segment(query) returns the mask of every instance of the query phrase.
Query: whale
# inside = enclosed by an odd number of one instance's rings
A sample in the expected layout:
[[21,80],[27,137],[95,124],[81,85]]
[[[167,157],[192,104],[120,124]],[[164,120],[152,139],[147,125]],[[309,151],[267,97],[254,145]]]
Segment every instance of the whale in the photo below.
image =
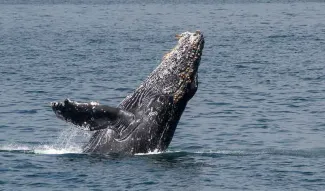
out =
[[107,154],[111,153],[124,154],[130,154],[156,152],[162,152],[166,150],[171,142],[177,126],[189,100],[194,96],[198,88],[198,71],[204,46],[204,37],[201,31],[185,32],[175,36],[178,40],[176,46],[163,56],[162,61],[152,73],[129,95],[115,107],[100,104],[96,102],[83,103],[66,99],[61,102],[51,102],[52,109],[57,117],[81,129],[93,132],[90,138],[83,146],[83,153],[92,153]]

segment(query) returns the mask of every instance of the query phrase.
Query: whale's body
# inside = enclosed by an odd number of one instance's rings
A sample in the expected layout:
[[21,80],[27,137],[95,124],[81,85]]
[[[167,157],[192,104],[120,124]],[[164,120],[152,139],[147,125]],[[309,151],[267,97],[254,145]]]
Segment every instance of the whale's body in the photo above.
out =
[[198,86],[198,69],[204,44],[204,39],[202,33],[198,31],[194,33],[186,32],[176,36],[179,38],[178,45],[164,56],[162,62],[136,90],[130,95],[125,98],[116,108],[95,103],[78,103],[67,99],[63,102],[52,102],[52,108],[58,117],[85,129],[95,131],[88,143],[84,147],[84,152],[91,153],[124,153],[128,154],[141,153],[145,153],[153,151],[164,151],[169,145],[171,141],[178,123],[188,101],[193,97],[197,90]]

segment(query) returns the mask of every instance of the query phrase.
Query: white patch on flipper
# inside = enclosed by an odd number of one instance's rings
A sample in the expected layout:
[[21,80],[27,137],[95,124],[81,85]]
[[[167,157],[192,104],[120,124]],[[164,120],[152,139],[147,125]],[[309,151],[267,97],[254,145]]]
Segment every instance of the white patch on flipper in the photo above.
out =
[[94,106],[99,105],[99,102],[95,102],[93,101],[89,103],[91,104],[90,105]]

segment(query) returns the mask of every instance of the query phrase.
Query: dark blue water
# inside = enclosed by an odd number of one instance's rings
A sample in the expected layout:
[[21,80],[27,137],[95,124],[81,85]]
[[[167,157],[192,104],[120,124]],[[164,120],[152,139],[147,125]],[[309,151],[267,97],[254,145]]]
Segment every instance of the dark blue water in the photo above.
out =
[[[59,3],[33,1],[33,3],[1,1],[0,12],[0,190],[238,190],[325,190],[325,2],[274,3],[234,2],[229,3],[208,1],[202,3],[198,1],[171,3],[144,3],[135,1],[130,3],[94,1],[95,3],[63,1]],[[92,155],[81,154],[81,147],[88,139],[89,133],[74,128],[56,118],[49,106],[50,102],[70,98],[81,102],[95,101],[112,106],[116,105],[145,79],[150,72],[159,64],[162,56],[176,45],[175,34],[200,29],[205,35],[205,47],[199,71],[199,90],[189,104],[181,119],[170,147],[166,153],[154,153],[129,157]]]

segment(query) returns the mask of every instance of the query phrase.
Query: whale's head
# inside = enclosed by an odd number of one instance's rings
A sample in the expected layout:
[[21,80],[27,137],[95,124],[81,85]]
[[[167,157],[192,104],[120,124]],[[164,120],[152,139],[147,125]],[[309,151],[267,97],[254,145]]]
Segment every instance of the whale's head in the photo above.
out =
[[185,32],[176,36],[178,42],[176,46],[169,52],[164,56],[161,63],[145,82],[151,89],[155,89],[161,93],[164,94],[173,96],[174,102],[178,102],[182,100],[187,101],[192,98],[197,90],[198,86],[198,67],[199,67],[202,54],[202,51],[204,47],[204,39],[203,35],[199,30],[193,33],[189,32]]

